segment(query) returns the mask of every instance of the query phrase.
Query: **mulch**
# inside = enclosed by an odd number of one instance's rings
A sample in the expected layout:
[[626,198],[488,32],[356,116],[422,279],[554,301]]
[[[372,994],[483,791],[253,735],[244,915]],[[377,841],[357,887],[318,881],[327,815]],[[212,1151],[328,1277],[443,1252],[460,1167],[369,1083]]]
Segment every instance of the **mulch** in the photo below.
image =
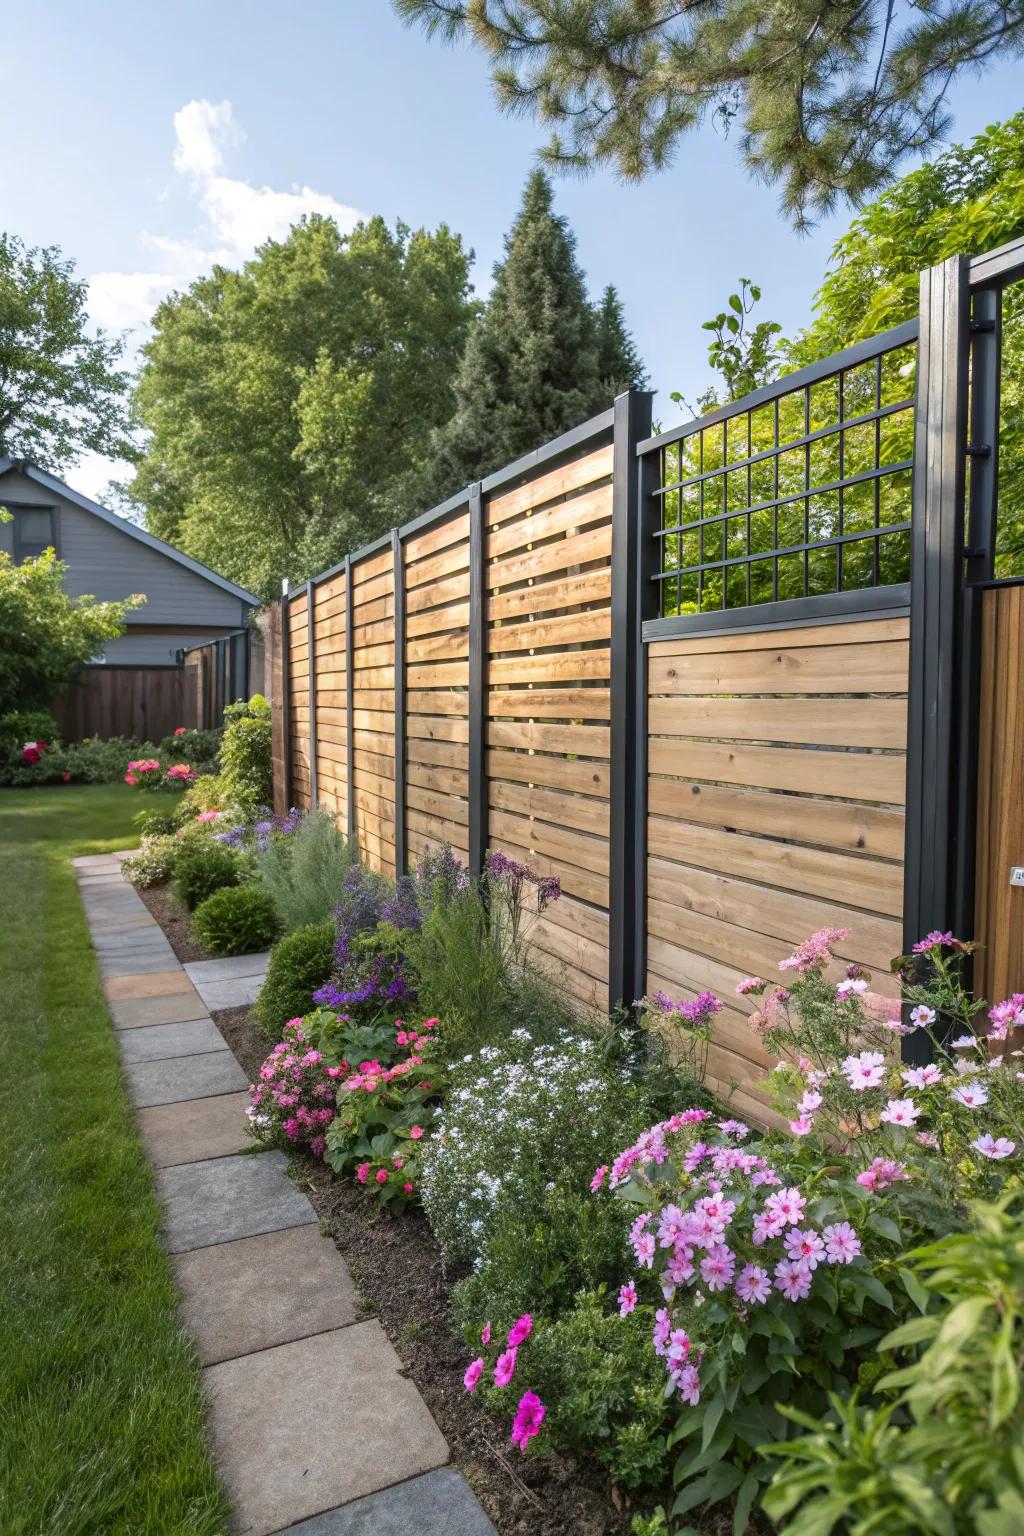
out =
[[191,917],[177,905],[171,895],[169,885],[165,884],[146,888],[137,888],[137,893],[163,930],[175,955],[183,964],[210,958],[209,954],[194,943],[191,934]]

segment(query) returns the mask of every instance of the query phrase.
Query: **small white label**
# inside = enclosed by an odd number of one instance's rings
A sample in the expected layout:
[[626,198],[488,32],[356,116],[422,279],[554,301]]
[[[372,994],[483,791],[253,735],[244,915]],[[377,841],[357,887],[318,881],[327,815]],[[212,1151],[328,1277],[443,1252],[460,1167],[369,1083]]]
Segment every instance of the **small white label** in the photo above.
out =
[[1012,866],[1010,873],[1010,885],[1016,887],[1024,887],[1024,866]]

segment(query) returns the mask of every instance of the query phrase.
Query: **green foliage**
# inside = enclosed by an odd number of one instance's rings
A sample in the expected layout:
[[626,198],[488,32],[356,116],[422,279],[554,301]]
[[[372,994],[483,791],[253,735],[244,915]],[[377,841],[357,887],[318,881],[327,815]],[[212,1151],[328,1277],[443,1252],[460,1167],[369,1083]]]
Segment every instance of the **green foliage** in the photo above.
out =
[[122,862],[122,873],[136,887],[145,888],[164,883],[171,877],[181,846],[174,835],[169,833],[151,833],[143,835],[140,848]]
[[273,796],[272,725],[270,706],[262,695],[256,694],[251,699],[229,705],[224,709],[225,728],[220,747],[220,786],[229,804],[248,816],[255,815],[260,808],[269,804]]
[[372,219],[343,237],[331,219],[314,216],[296,226],[284,241],[267,241],[240,272],[218,269],[159,306],[136,393],[136,407],[150,437],[130,490],[152,530],[263,596],[277,596],[281,578],[312,575],[407,516],[423,469],[429,463],[428,436],[452,413],[451,383],[474,307],[469,297],[469,253],[443,224],[434,234]]
[[134,454],[125,402],[131,378],[119,365],[124,344],[88,327],[87,283],[74,277],[74,262],[62,258],[59,247],[27,248],[17,236],[0,232],[0,455],[33,460],[45,468],[61,471],[75,463],[86,449],[115,458],[130,458]]
[[[27,787],[71,782],[98,784],[120,781],[124,777],[129,761],[154,750],[148,742],[141,744],[126,738],[113,737],[107,740],[92,738],[66,746],[52,745],[43,753],[39,762],[32,766],[23,766],[20,761],[20,750],[13,753],[5,767],[0,756],[0,783]],[[46,719],[45,715],[21,718]],[[23,739],[43,739],[53,742],[53,737]]]
[[139,812],[133,817],[133,824],[137,829],[141,838],[161,836],[168,836],[175,833],[181,824],[181,802],[172,809],[153,808]]
[[188,762],[192,764],[216,764],[223,733],[221,728],[209,729],[189,728],[179,733],[171,733],[159,743],[158,751],[161,756],[171,762]]
[[254,1008],[254,1019],[266,1035],[278,1040],[285,1022],[308,1014],[312,1006],[312,992],[328,980],[332,967],[335,932],[333,921],[326,919],[299,928],[279,940],[271,950],[267,973]]
[[57,723],[52,714],[45,710],[11,711],[0,717],[0,768],[8,765],[13,766],[20,764],[22,748],[26,742],[42,740],[51,745],[57,742],[59,735]]
[[0,635],[4,636],[0,653],[0,716],[15,711],[48,709],[55,696],[68,686],[89,660],[98,654],[107,642],[123,632],[125,614],[145,599],[134,597],[118,602],[100,603],[89,597],[70,598],[60,585],[67,568],[51,548],[39,556],[16,565],[11,555],[0,550]]
[[472,329],[452,386],[456,405],[450,421],[435,437],[434,454],[437,460],[436,496],[442,496],[525,453],[610,405],[611,394],[643,379],[635,347],[626,334],[616,296],[607,292],[597,315],[590,304],[575,253],[575,239],[564,216],[555,215],[551,186],[542,171],[534,171],[527,182],[523,203],[505,243],[505,258],[497,264],[486,308]]
[[696,406],[691,406],[677,390],[669,398],[684,406],[694,418],[722,404],[738,399],[774,380],[779,370],[781,326],[776,322],[763,319],[748,325],[755,306],[762,298],[761,287],[746,278],[739,278],[739,291],[730,294],[727,301],[728,308],[703,323],[702,329],[713,334],[708,349],[708,363],[722,377],[724,392],[711,387],[698,397]]
[[271,837],[256,856],[260,877],[287,933],[328,918],[341,901],[345,876],[358,859],[355,844],[349,844],[333,817],[324,812],[314,811],[302,817],[287,835]]
[[996,57],[1018,55],[1024,39],[1020,6],[992,0],[910,6],[894,27],[894,8],[881,0],[820,6],[816,0],[793,0],[785,6],[752,6],[744,0],[695,5],[668,0],[393,0],[399,14],[448,39],[467,35],[488,53],[501,108],[514,113],[528,112],[557,128],[543,154],[548,163],[576,170],[610,162],[630,180],[669,165],[680,138],[712,117],[725,127],[738,119],[742,152],[753,175],[782,185],[782,207],[801,224],[812,214],[830,212],[841,199],[857,204],[890,179],[900,160],[939,141],[950,124],[944,104],[952,82],[963,72],[974,73]]
[[[649,1346],[654,1309],[639,1308],[626,1318],[606,1313],[608,1302],[603,1290],[580,1293],[559,1320],[537,1324],[527,1346],[529,1383],[547,1407],[544,1428],[545,1443],[557,1449],[596,1458],[615,1484],[628,1490],[664,1481],[667,1438],[673,1412],[665,1399],[660,1370]],[[505,1405],[493,1389],[484,1394],[488,1405]],[[514,1320],[514,1314],[500,1316],[502,1328]]]
[[237,886],[224,886],[210,894],[196,907],[192,921],[192,934],[196,943],[213,955],[222,956],[252,954],[268,949],[279,931],[279,923],[273,906],[265,892],[256,884]]
[[186,847],[174,862],[172,889],[174,897],[187,911],[192,912],[208,897],[222,888],[239,885],[241,877],[241,863],[238,857],[222,846],[206,839]]

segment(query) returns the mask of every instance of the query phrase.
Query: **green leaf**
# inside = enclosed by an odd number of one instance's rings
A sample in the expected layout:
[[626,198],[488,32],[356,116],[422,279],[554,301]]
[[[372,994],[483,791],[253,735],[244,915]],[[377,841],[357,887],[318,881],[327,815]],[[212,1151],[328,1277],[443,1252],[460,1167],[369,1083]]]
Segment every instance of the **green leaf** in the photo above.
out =
[[745,1536],[752,1506],[760,1486],[760,1481],[754,1473],[748,1473],[739,1488],[737,1494],[733,1523],[733,1536]]
[[901,1230],[895,1221],[879,1213],[873,1213],[869,1217],[866,1224],[868,1229],[892,1242],[901,1246],[903,1239]]
[[920,1312],[925,1313],[932,1297],[910,1269],[901,1268],[898,1273],[907,1295]]
[[722,1394],[718,1394],[706,1406],[702,1438],[702,1451],[706,1451],[717,1429],[726,1407],[725,1399]]
[[671,1511],[673,1515],[685,1513],[700,1504],[712,1505],[729,1496],[744,1479],[744,1471],[726,1462],[719,1462],[716,1466],[684,1488],[676,1498]]

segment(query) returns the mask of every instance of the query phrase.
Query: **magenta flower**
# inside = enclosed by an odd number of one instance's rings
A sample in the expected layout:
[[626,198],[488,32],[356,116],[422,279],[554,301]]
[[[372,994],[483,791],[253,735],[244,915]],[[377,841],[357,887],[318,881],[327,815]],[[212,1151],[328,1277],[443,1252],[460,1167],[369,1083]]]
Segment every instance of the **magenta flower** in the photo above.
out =
[[1006,1138],[995,1138],[989,1133],[985,1133],[970,1144],[984,1156],[993,1160],[1002,1160],[1012,1155],[1015,1150],[1015,1142]]
[[508,1333],[507,1340],[508,1346],[512,1349],[517,1349],[529,1337],[533,1327],[533,1320],[531,1314],[523,1314],[516,1322]]
[[736,1278],[735,1291],[745,1303],[766,1303],[770,1295],[771,1285],[768,1272],[760,1266],[747,1263]]
[[723,1134],[735,1136],[738,1140],[744,1140],[749,1134],[749,1127],[744,1123],[734,1119],[728,1119],[716,1123]]
[[775,1287],[791,1302],[806,1298],[810,1291],[813,1277],[810,1267],[803,1261],[783,1260],[775,1268]]
[[467,1392],[474,1391],[481,1377],[484,1367],[484,1357],[478,1357],[469,1365],[464,1374],[464,1387]]
[[545,1417],[546,1409],[539,1397],[533,1391],[528,1391],[523,1394],[518,1405],[511,1433],[511,1439],[521,1452],[525,1452],[529,1440],[538,1435]]
[[491,1339],[492,1333],[491,1324],[489,1320],[485,1325],[481,1332],[481,1341],[484,1346],[488,1345]]
[[512,1379],[516,1369],[517,1351],[516,1347],[511,1347],[498,1356],[494,1371],[494,1382],[497,1387],[502,1388],[508,1385]]
[[956,938],[951,931],[942,932],[934,929],[913,945],[912,952],[916,954],[923,954],[937,947],[945,947],[957,949],[961,949],[965,947],[962,941]]
[[796,1187],[787,1187],[774,1192],[768,1196],[765,1205],[765,1212],[776,1218],[780,1218],[784,1224],[797,1226],[802,1219],[807,1200]]
[[596,1192],[600,1189],[609,1170],[608,1165],[602,1165],[596,1170],[590,1185],[591,1192]]
[[825,1245],[821,1237],[811,1228],[804,1229],[792,1229],[786,1234],[784,1245],[788,1258],[795,1261],[802,1261],[811,1270],[817,1267],[825,1251]]
[[700,1270],[702,1278],[707,1285],[709,1291],[716,1292],[724,1291],[732,1282],[736,1262],[734,1252],[726,1244],[716,1244],[700,1262]]
[[700,1381],[699,1374],[695,1366],[687,1364],[678,1373],[674,1378],[683,1400],[691,1406],[697,1406],[700,1401]]
[[627,1282],[621,1286],[618,1294],[619,1308],[619,1315],[623,1318],[633,1311],[637,1304],[638,1294],[632,1282]]
[[765,980],[759,977],[755,976],[745,978],[737,984],[735,990],[738,995],[745,995],[762,991],[767,984]]
[[824,1239],[827,1259],[831,1264],[848,1264],[861,1253],[861,1245],[854,1228],[848,1222],[841,1222],[824,1227],[822,1235]]

